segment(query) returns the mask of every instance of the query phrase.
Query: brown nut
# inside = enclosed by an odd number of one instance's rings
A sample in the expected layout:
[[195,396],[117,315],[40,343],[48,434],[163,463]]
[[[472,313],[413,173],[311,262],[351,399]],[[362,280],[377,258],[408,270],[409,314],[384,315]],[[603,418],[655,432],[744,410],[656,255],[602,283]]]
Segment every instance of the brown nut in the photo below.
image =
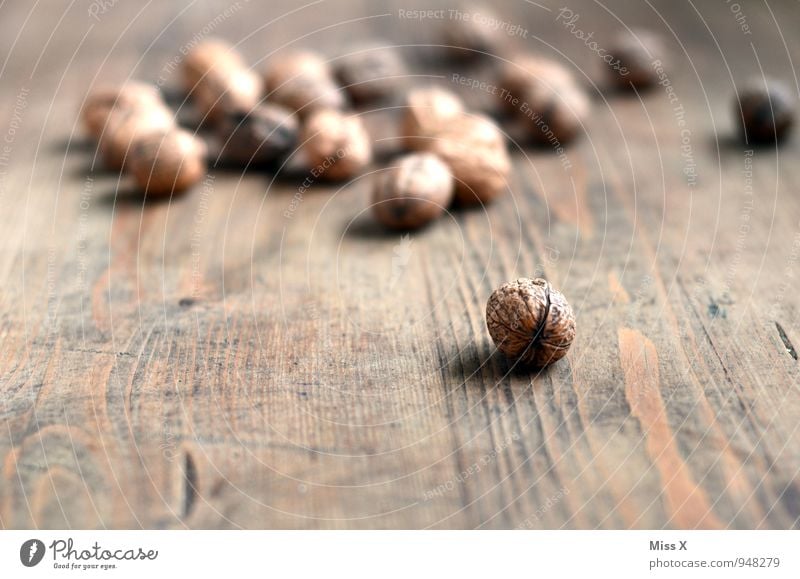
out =
[[791,91],[783,83],[769,80],[759,79],[746,84],[738,94],[734,104],[734,113],[742,137],[745,142],[757,144],[765,144],[777,142],[781,140],[790,133],[794,124],[795,110],[795,102]]
[[153,133],[141,139],[133,146],[130,157],[129,168],[139,187],[148,194],[159,195],[167,195],[184,191],[201,180],[206,172],[206,145],[187,130],[177,128],[166,132]]
[[525,123],[533,140],[543,144],[549,144],[557,147],[575,139],[581,132],[590,109],[590,101],[584,90],[579,86],[571,84],[559,86],[538,84],[529,91],[521,93],[521,99],[516,114],[517,119]]
[[401,134],[405,148],[413,150],[423,150],[429,147],[431,139],[456,120],[461,118],[464,111],[463,101],[456,95],[448,90],[437,88],[420,88],[412,90],[407,94],[401,129]]
[[224,161],[240,164],[266,164],[280,162],[286,159],[298,144],[299,127],[295,115],[281,106],[267,103],[250,110],[233,111],[225,115],[218,127],[218,133],[222,141],[222,150],[220,156]]
[[511,167],[511,161],[505,146],[505,138],[498,126],[490,118],[480,115],[469,115],[465,114],[447,128],[439,132],[437,136],[428,141],[428,150],[437,155],[448,165],[455,180],[455,197],[463,205],[471,205],[489,203],[506,189]]
[[399,158],[390,168],[378,175],[373,195],[373,212],[378,221],[388,227],[396,229],[413,229],[420,228],[441,215],[452,200],[454,185],[453,178],[447,165],[432,153],[416,153]]
[[512,112],[519,107],[520,101],[515,102],[514,97],[521,98],[524,93],[529,93],[536,85],[570,86],[576,83],[575,77],[568,68],[557,62],[537,55],[524,53],[517,55],[504,64],[501,68],[498,81],[503,90],[497,91],[497,95],[503,105]]
[[653,65],[654,62],[663,60],[666,52],[661,37],[651,32],[644,30],[637,30],[632,33],[627,32],[621,33],[611,45],[608,54],[612,55],[614,59],[608,62],[608,75],[611,83],[621,89],[646,89],[655,85],[659,79],[656,69]]
[[124,85],[115,87],[108,86],[95,89],[87,97],[81,112],[81,116],[87,133],[95,139],[100,139],[110,115],[115,111],[126,111],[164,105],[160,92],[155,86],[141,82],[131,82]]
[[99,143],[99,149],[107,168],[113,170],[121,170],[125,164],[130,151],[138,140],[150,134],[161,132],[173,128],[175,123],[173,113],[162,104],[145,108],[126,111],[116,110],[110,115],[104,132]]
[[324,175],[326,179],[337,180],[349,179],[368,165],[372,158],[372,145],[371,140],[360,118],[356,116],[350,116],[333,109],[322,109],[310,114],[301,131],[301,142],[313,173]]
[[228,43],[219,39],[209,39],[198,44],[189,51],[182,63],[183,86],[187,93],[191,93],[198,84],[202,82],[206,75],[213,71],[239,70],[246,68],[246,63],[240,54]]
[[518,361],[524,365],[542,368],[565,356],[575,337],[576,328],[573,310],[562,293],[556,290],[544,279],[521,278],[505,284],[493,292],[488,301],[486,309],[487,328],[498,349],[511,360]]
[[335,71],[338,81],[350,96],[353,101],[362,102],[383,99],[393,95],[404,81],[407,71],[403,58],[396,48],[389,46],[377,44],[368,44],[359,47],[337,61]]
[[460,9],[449,9],[449,18],[442,26],[443,43],[447,58],[462,60],[472,60],[502,52],[504,48],[504,40],[499,28],[504,22],[493,13],[490,9],[483,5],[474,4],[465,6]]
[[259,75],[247,68],[235,68],[226,70],[216,69],[209,72],[195,88],[193,95],[196,106],[203,119],[215,123],[219,122],[227,112],[236,111],[248,111],[256,107],[261,101],[263,93],[263,82]]
[[273,102],[298,112],[302,115],[307,115],[321,108],[343,108],[345,104],[344,96],[335,83],[331,70],[325,59],[313,52],[304,51],[284,53],[270,60],[265,77],[268,98]]

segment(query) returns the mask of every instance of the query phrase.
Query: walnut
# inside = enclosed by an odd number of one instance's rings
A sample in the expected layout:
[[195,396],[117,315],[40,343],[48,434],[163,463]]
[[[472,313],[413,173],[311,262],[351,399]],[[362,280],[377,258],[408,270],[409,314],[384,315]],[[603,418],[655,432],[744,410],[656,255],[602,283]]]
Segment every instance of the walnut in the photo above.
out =
[[433,154],[427,153],[417,153],[401,157],[389,168],[378,175],[374,191],[372,208],[376,219],[388,227],[398,229],[415,229],[423,226],[440,216],[451,202],[453,195],[453,178],[446,164]]
[[261,77],[251,70],[244,68],[231,68],[221,69],[217,68],[210,71],[196,86],[192,94],[196,106],[203,119],[217,124],[229,111],[248,111],[256,107],[261,101],[263,93],[263,83]]
[[299,129],[297,120],[293,113],[278,105],[267,103],[250,110],[235,110],[227,113],[217,128],[222,148],[221,157],[224,161],[239,164],[265,164],[283,162],[297,145]]
[[407,95],[401,130],[404,145],[408,148],[414,150],[423,150],[429,146],[431,139],[451,123],[462,116],[465,109],[463,103],[459,97],[448,90],[437,88],[419,88],[410,91]]
[[795,106],[791,91],[782,82],[760,79],[749,83],[738,93],[734,106],[734,111],[742,137],[746,142],[758,144],[773,143],[781,140],[789,134],[794,124]]
[[266,86],[270,100],[302,115],[308,115],[318,109],[325,108],[339,109],[344,107],[346,100],[336,84],[330,67],[324,58],[313,52],[302,51],[283,53],[270,60],[265,76]]
[[666,51],[661,37],[647,30],[635,30],[632,34],[628,32],[621,33],[610,46],[608,53],[615,59],[608,62],[608,76],[612,83],[619,89],[629,89],[634,88],[640,90],[649,88],[657,84],[659,79],[657,71],[653,65],[654,61],[663,60]]
[[427,150],[436,154],[448,165],[455,180],[456,188],[455,192],[456,198],[461,205],[472,205],[490,202],[506,190],[511,169],[511,162],[505,144],[505,137],[497,125],[490,119],[482,115],[471,115],[463,114],[459,119],[440,131],[437,135],[429,140]]
[[109,117],[106,127],[98,145],[106,167],[112,170],[121,170],[126,163],[131,149],[141,138],[151,134],[163,132],[172,128],[175,124],[174,115],[165,105],[156,105],[143,108],[124,111],[115,109]]
[[533,140],[543,144],[558,145],[567,143],[575,138],[581,131],[590,108],[590,102],[586,93],[569,70],[557,62],[532,55],[520,55],[516,60],[505,65],[500,75],[500,85],[506,90],[497,92],[504,106],[516,117],[517,121],[522,122]]
[[443,46],[448,58],[459,60],[475,60],[489,55],[493,55],[503,52],[505,48],[504,33],[498,30],[498,24],[504,21],[497,16],[485,5],[473,4],[457,9],[450,9],[450,18],[442,25]]
[[106,86],[95,89],[88,95],[81,112],[81,116],[85,127],[88,134],[95,139],[99,139],[106,127],[106,123],[113,112],[118,111],[124,112],[156,106],[165,106],[160,91],[153,85],[141,82],[131,82],[121,86]]
[[141,139],[133,146],[130,157],[129,168],[141,189],[150,194],[159,195],[168,195],[185,190],[201,180],[206,172],[206,144],[188,131],[177,128],[166,132],[151,134]]
[[301,132],[301,141],[313,175],[321,175],[330,180],[341,180],[350,178],[367,166],[372,161],[372,145],[371,140],[360,118],[352,115],[347,115],[333,109],[323,109],[314,112],[306,121]]
[[493,292],[488,301],[486,311],[488,331],[499,350],[511,360],[521,362],[524,366],[544,367],[565,356],[575,337],[575,319],[572,309],[561,292],[557,291],[544,279],[521,278],[505,284]]
[[335,69],[336,76],[343,89],[347,91],[353,101],[364,102],[387,98],[393,95],[404,81],[407,74],[405,63],[401,55],[397,49],[391,46],[372,43],[354,48],[350,53],[338,59]]
[[222,72],[226,70],[239,70],[247,68],[245,62],[241,55],[228,43],[219,39],[209,39],[198,44],[189,51],[182,63],[183,85],[187,93],[191,93],[199,83],[203,81],[206,75],[213,71]]

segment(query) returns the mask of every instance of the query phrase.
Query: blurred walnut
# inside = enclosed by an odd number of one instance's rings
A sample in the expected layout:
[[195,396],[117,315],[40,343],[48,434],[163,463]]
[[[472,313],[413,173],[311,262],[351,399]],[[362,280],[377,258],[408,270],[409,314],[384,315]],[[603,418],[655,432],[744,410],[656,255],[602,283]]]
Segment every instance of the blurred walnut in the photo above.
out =
[[620,89],[646,89],[655,85],[659,80],[658,75],[653,63],[664,60],[666,51],[661,37],[649,31],[643,30],[636,30],[632,32],[621,32],[610,46],[608,53],[614,58],[608,64],[608,75],[612,83]]
[[457,119],[461,118],[464,108],[463,103],[459,97],[448,90],[437,88],[420,88],[412,90],[407,94],[401,129],[401,134],[405,146],[412,150],[423,150],[427,148],[434,137]]
[[147,193],[157,195],[167,195],[184,191],[201,180],[206,172],[206,146],[202,141],[186,130],[176,128],[167,132],[150,134],[137,142],[132,149],[129,164],[130,171],[140,188]]
[[505,33],[498,29],[505,23],[485,5],[471,4],[450,11],[450,18],[443,23],[442,30],[442,42],[447,57],[460,60],[469,60],[478,59],[487,55],[495,55],[502,52],[505,46]]
[[421,227],[440,216],[451,202],[453,195],[453,178],[446,164],[434,155],[427,153],[416,153],[400,158],[388,169],[378,174],[373,195],[373,211],[378,221],[389,227],[397,229],[413,229]]
[[795,99],[787,86],[780,82],[758,79],[749,83],[738,93],[734,106],[734,113],[743,138],[746,142],[755,144],[772,143],[779,141],[789,134],[794,124],[795,110]]
[[278,105],[267,103],[250,110],[235,110],[226,114],[218,126],[218,134],[221,140],[222,151],[220,157],[226,161],[244,165],[283,162],[298,144],[299,125],[293,113]]
[[160,91],[154,85],[134,81],[121,86],[103,86],[93,90],[87,97],[81,112],[81,116],[85,127],[88,134],[95,139],[99,139],[106,127],[107,122],[111,114],[116,111],[127,112],[134,110],[158,106],[165,107]]
[[172,128],[175,123],[173,113],[163,105],[155,105],[143,108],[124,111],[115,109],[109,117],[106,126],[99,143],[99,149],[107,168],[113,170],[120,170],[126,164],[131,148],[141,139],[153,133],[163,132]]
[[563,295],[543,279],[521,278],[505,284],[493,292],[487,303],[486,313],[488,330],[498,349],[506,356],[527,366],[544,367],[565,356],[575,337],[575,318],[571,307]]
[[302,51],[281,53],[269,61],[265,77],[268,96],[270,100],[302,115],[308,115],[320,108],[344,108],[345,100],[334,80],[331,69],[324,58],[313,52]]
[[341,180],[350,178],[362,170],[372,161],[372,145],[371,140],[360,118],[356,116],[348,115],[332,109],[323,109],[314,112],[306,121],[301,132],[301,142],[313,175],[320,174],[330,180]]
[[506,149],[504,135],[495,123],[487,117],[480,115],[469,115],[465,113],[428,141],[427,150],[436,154],[448,165],[455,180],[455,188],[456,199],[463,205],[483,204],[490,202],[506,190],[512,163]]
[[221,74],[227,71],[246,69],[246,63],[240,54],[228,43],[219,39],[209,39],[198,44],[189,51],[182,63],[183,85],[187,93],[191,93],[196,87],[209,74],[213,72]]
[[373,43],[354,48],[350,53],[337,60],[336,67],[336,76],[339,82],[355,102],[362,102],[383,99],[395,94],[404,81],[407,73],[404,61],[399,51],[394,47]]
[[192,95],[199,113],[204,120],[208,120],[214,123],[220,122],[229,111],[248,111],[253,109],[261,102],[263,94],[263,82],[259,75],[247,68],[232,68],[230,69],[213,69],[196,85]]

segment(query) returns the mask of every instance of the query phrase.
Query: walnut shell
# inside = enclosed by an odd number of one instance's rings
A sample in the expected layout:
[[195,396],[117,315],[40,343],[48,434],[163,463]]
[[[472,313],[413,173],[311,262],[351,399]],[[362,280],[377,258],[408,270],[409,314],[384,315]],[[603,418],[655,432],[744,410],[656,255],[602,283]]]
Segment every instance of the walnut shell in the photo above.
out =
[[440,216],[452,200],[454,185],[453,178],[447,165],[432,153],[417,153],[401,157],[389,168],[377,176],[373,197],[373,212],[378,221],[390,228],[399,229],[413,229],[421,227]]
[[336,78],[354,102],[364,102],[386,98],[392,96],[399,88],[404,81],[407,71],[402,55],[395,47],[377,44],[366,44],[355,49],[350,53],[338,59],[335,69]]
[[430,144],[430,140],[455,120],[461,117],[465,109],[463,102],[457,95],[448,90],[437,88],[419,88],[412,90],[407,94],[401,130],[404,145],[411,150],[425,150]]
[[265,76],[266,85],[269,100],[306,116],[321,108],[330,108],[339,109],[345,106],[344,96],[336,84],[330,67],[325,59],[316,53],[308,51],[283,53],[270,60]]
[[790,133],[794,124],[795,106],[791,91],[782,83],[774,81],[760,79],[748,83],[738,94],[734,104],[734,112],[742,137],[745,141],[757,144],[772,143],[780,140]]
[[113,111],[127,111],[155,106],[165,106],[160,91],[153,85],[141,82],[131,82],[121,86],[106,86],[95,89],[88,95],[81,111],[81,116],[87,133],[95,139],[99,139],[106,127],[107,122]]
[[585,91],[580,86],[571,83],[563,85],[549,85],[537,84],[528,91],[521,93],[521,102],[516,112],[516,118],[525,124],[533,140],[539,143],[557,146],[568,143],[576,138],[582,131],[590,110],[590,101]]
[[247,68],[234,68],[232,69],[213,69],[197,85],[192,94],[197,109],[204,119],[214,123],[219,122],[227,112],[236,111],[248,111],[256,107],[261,101],[263,93],[263,82],[259,75]]
[[495,23],[504,22],[488,8],[484,5],[473,4],[464,6],[451,12],[456,16],[452,16],[442,26],[442,43],[447,57],[459,60],[475,60],[485,56],[497,54],[504,51],[505,44],[504,33],[498,30]]
[[150,134],[137,142],[132,149],[129,164],[130,171],[140,188],[147,193],[157,195],[166,195],[183,191],[200,181],[206,173],[206,144],[188,131],[178,128],[166,132]]
[[505,284],[493,292],[488,301],[486,310],[487,328],[498,349],[511,360],[520,361],[523,365],[542,368],[565,356],[575,337],[575,319],[573,311],[562,293],[556,290],[544,279],[521,278]]
[[130,151],[137,141],[152,133],[159,133],[171,129],[175,125],[174,114],[165,105],[156,105],[144,108],[125,111],[115,109],[109,117],[106,128],[99,143],[99,148],[106,167],[112,170],[118,170],[123,169]]
[[506,149],[504,135],[496,124],[490,119],[482,115],[464,115],[429,140],[427,149],[438,156],[448,165],[455,180],[455,198],[463,205],[472,205],[490,202],[506,190],[511,169],[511,161]]
[[657,84],[659,78],[656,70],[653,65],[654,60],[663,60],[666,51],[661,37],[649,31],[643,30],[637,30],[632,33],[627,32],[621,33],[611,45],[608,52],[614,59],[609,62],[607,70],[610,81],[618,88],[628,90],[632,88],[640,90],[649,88]]
[[529,93],[536,85],[570,86],[577,83],[575,77],[567,67],[553,60],[529,53],[524,53],[516,55],[502,66],[499,75],[498,83],[507,92],[498,91],[497,95],[503,105],[511,112],[520,105],[513,105],[513,98],[508,98],[509,94],[520,99],[524,93]]
[[199,83],[203,81],[206,75],[213,71],[218,71],[222,73],[227,70],[238,70],[246,68],[246,63],[240,54],[227,42],[216,38],[201,42],[191,49],[183,60],[181,69],[183,77],[183,86],[187,93],[191,93]]
[[350,178],[365,168],[372,161],[372,145],[371,140],[360,118],[356,116],[346,115],[335,109],[322,109],[310,114],[301,131],[301,141],[313,175],[322,175],[329,180],[341,180]]
[[234,111],[227,113],[218,126],[218,133],[222,141],[221,158],[226,161],[241,164],[259,164],[281,162],[294,150],[298,143],[299,127],[296,116],[287,109],[278,105],[268,103],[260,105],[251,110]]

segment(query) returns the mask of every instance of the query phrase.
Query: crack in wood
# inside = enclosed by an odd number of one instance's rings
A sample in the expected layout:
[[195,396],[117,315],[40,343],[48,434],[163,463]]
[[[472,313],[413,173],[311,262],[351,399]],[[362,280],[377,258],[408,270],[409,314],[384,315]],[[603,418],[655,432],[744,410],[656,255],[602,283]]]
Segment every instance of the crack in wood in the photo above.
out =
[[775,325],[777,330],[786,350],[793,359],[797,361],[798,359],[798,355],[796,350],[791,342],[782,326],[776,320]]

